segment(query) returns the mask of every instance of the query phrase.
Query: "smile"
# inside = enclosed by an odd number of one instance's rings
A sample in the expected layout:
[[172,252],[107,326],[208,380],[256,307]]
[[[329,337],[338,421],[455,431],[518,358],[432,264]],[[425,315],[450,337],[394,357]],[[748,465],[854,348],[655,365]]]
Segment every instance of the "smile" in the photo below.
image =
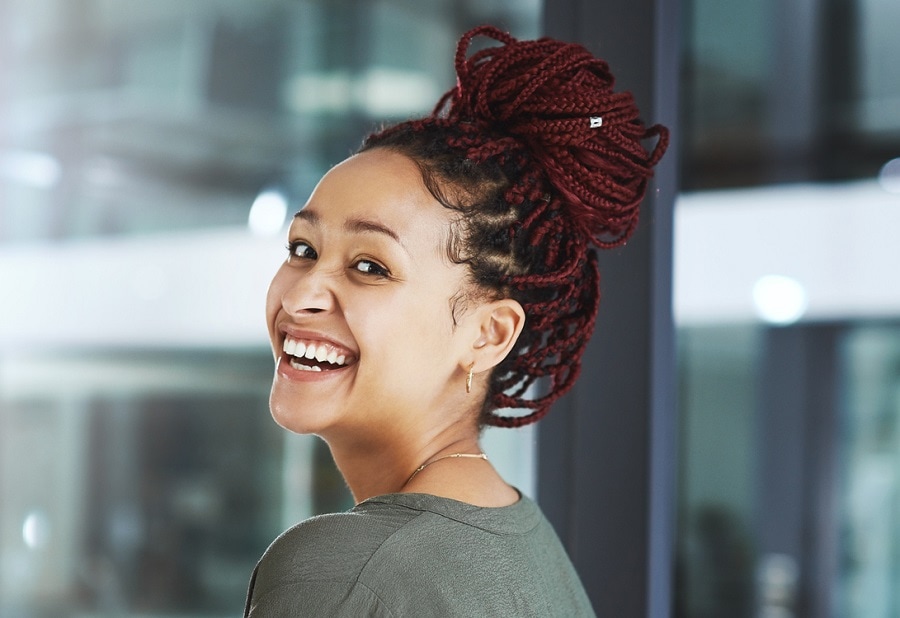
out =
[[333,345],[323,342],[307,341],[286,337],[283,346],[284,353],[290,356],[289,363],[295,370],[317,372],[334,370],[351,364],[355,359],[348,352],[340,350]]

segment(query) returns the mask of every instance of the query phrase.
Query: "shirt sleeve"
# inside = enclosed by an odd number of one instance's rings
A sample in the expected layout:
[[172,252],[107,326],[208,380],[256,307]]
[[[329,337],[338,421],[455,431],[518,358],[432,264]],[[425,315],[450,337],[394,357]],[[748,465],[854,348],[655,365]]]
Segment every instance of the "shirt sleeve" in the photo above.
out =
[[245,616],[249,618],[294,618],[312,617],[321,618],[329,617],[342,618],[361,617],[396,618],[394,614],[373,591],[360,582],[305,581],[282,585],[269,591],[257,600],[251,595]]

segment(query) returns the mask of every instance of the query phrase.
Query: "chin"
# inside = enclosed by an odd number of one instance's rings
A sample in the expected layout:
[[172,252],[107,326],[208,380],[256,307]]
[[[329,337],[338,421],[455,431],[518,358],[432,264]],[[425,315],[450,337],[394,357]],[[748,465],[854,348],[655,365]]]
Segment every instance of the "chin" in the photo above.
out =
[[[277,385],[274,385],[270,396],[269,405],[272,418],[282,428],[296,434],[317,434],[330,424],[322,413],[321,407],[315,404],[298,401],[296,397],[287,398],[280,393]],[[313,413],[314,409],[318,413]]]
[[298,410],[285,410],[279,407],[270,407],[271,416],[276,423],[282,428],[293,433],[305,435],[318,434],[328,425],[325,423],[319,422]]

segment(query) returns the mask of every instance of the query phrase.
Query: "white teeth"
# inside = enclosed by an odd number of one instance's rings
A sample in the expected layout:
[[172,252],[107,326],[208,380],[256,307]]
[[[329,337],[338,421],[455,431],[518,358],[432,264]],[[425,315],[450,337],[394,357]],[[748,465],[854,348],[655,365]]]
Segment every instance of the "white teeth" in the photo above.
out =
[[[340,352],[329,345],[322,343],[318,344],[312,343],[307,344],[299,340],[286,337],[283,344],[283,351],[288,355],[298,358],[314,359],[319,362],[327,362],[334,365],[342,366],[346,364],[348,356]],[[302,369],[311,370],[309,366],[304,365]]]
[[286,338],[283,345],[283,350],[286,354],[294,356],[303,357],[306,347],[304,343],[294,339]]
[[290,365],[297,370],[306,371],[320,372],[323,370],[318,366],[310,366],[304,365],[294,360],[290,360]]

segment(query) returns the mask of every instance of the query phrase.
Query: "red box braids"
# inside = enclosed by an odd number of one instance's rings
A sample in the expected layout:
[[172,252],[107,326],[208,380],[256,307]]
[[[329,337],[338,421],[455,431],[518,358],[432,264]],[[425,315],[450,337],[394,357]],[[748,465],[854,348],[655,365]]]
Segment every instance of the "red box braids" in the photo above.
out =
[[[552,403],[570,389],[579,373],[583,351],[594,328],[600,296],[598,267],[594,247],[607,248],[624,244],[636,228],[640,204],[654,168],[668,146],[668,130],[660,125],[644,127],[631,93],[613,91],[614,79],[606,62],[592,56],[584,47],[548,38],[525,42],[485,25],[467,32],[460,40],[456,55],[457,86],[444,95],[430,116],[398,124],[369,136],[361,149],[390,148],[411,157],[421,169],[427,187],[443,205],[460,212],[447,250],[453,260],[469,265],[475,294],[515,297],[526,311],[526,326],[512,354],[494,370],[481,418],[483,424],[507,427],[521,426],[543,418]],[[481,34],[503,43],[469,55],[470,43]],[[531,410],[528,414],[506,416],[496,413],[503,408]],[[657,136],[654,148],[648,152],[640,142]],[[455,311],[464,306],[465,296],[456,299]],[[537,394],[528,390],[538,382]]]

